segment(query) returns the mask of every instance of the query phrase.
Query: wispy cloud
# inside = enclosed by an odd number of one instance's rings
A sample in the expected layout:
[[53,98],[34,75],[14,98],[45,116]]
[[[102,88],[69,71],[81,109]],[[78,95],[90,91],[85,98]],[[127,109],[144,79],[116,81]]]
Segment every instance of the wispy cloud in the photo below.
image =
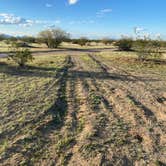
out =
[[77,3],[79,1],[77,0],[68,0],[69,5],[73,5]]
[[46,2],[45,7],[49,8],[53,7],[53,5],[48,3],[47,4]]
[[112,12],[112,9],[108,8],[107,9],[103,9],[99,11],[96,13],[97,17],[102,17],[107,14]]
[[53,24],[48,26],[48,25],[43,26],[50,29],[57,28],[57,25],[61,23],[61,20],[55,20]]
[[69,23],[70,25],[79,24],[92,24],[96,22],[93,20],[78,20],[76,21],[70,21]]

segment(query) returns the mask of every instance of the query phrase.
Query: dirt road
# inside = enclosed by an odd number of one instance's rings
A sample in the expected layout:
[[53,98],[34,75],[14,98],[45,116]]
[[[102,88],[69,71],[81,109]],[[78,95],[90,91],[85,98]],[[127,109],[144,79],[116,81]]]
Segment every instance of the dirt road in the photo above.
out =
[[[34,56],[41,55],[48,55],[59,54],[57,55],[64,54],[77,55],[83,53],[98,53],[103,51],[107,52],[106,51],[110,52],[108,51],[112,51],[115,49],[111,48],[96,48],[92,49],[63,49],[51,50],[47,51],[49,50],[32,51],[32,53]],[[0,53],[0,58],[6,57],[7,55],[7,53]]]
[[[0,134],[0,143],[8,138],[8,146],[4,148],[0,155],[0,164],[5,165],[10,164],[17,165],[21,163],[25,165],[65,165],[78,166],[125,165],[133,165],[137,166],[161,164],[166,163],[166,152],[165,148],[166,144],[166,97],[163,91],[166,86],[166,76],[160,77],[157,73],[149,74],[133,72],[129,72],[120,66],[116,66],[113,62],[93,54],[81,55],[73,55],[69,53],[62,69],[57,73],[58,77],[52,77],[54,79],[42,86],[48,90],[48,93],[44,93],[45,98],[53,95],[54,101],[48,109],[35,110],[37,114],[26,106],[34,105],[40,98],[30,96],[26,98],[26,102],[25,106],[20,107],[22,115],[26,109],[26,116],[30,117],[22,121],[18,121],[11,116],[16,114],[14,108],[15,105],[12,101],[8,106],[11,112],[4,117],[0,116],[2,124],[2,130]],[[36,73],[31,71],[32,78],[31,82],[38,78],[47,79],[51,77],[50,74],[45,75],[42,70],[51,72],[52,68],[48,69],[38,68],[42,71]],[[22,73],[21,81],[30,75]],[[15,102],[25,100],[19,95]],[[8,128],[11,121],[15,122],[12,128]],[[34,95],[38,95],[41,93],[39,89]],[[13,71],[13,76],[18,77],[17,73]],[[44,99],[41,100],[44,108]]]

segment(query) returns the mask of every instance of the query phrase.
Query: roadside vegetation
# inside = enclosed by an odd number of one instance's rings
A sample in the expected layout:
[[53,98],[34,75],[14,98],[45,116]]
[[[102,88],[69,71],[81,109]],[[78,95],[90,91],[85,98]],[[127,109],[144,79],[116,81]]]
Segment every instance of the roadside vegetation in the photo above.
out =
[[33,58],[31,51],[27,48],[21,48],[20,45],[17,44],[19,43],[13,42],[10,48],[9,47],[10,51],[10,54],[9,52],[8,59],[11,60],[12,60],[19,65],[19,66],[23,68],[27,63],[34,60],[34,56]]

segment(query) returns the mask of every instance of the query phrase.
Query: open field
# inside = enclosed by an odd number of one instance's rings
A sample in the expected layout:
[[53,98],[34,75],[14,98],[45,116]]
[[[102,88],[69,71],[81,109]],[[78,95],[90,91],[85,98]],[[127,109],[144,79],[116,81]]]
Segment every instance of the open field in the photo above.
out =
[[59,55],[52,52],[52,55],[36,56],[34,61],[26,68],[21,70],[15,66],[12,62],[8,62],[5,58],[0,58],[0,161],[0,165],[44,165],[98,166],[125,166],[129,165],[142,166],[157,166],[166,163],[166,61],[156,61],[141,63],[136,60],[134,53],[129,53],[126,57],[124,52],[106,52],[94,53],[70,54],[70,52]]

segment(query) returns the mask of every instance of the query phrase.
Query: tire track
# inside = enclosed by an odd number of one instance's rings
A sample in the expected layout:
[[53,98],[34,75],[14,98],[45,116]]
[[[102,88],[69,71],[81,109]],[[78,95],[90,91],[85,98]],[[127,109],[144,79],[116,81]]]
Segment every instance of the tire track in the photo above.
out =
[[[134,80],[132,81],[128,81],[125,85],[131,92],[134,88],[137,93],[138,90],[139,94],[143,93],[142,94],[141,96],[137,96],[143,101],[145,100],[148,102],[146,102],[147,104],[150,103],[148,106],[152,108],[156,115],[156,117],[158,117],[161,119],[159,120],[164,120],[166,117],[166,111],[165,106],[161,105],[163,104],[158,102],[159,101],[161,97],[156,93],[154,93],[154,89],[157,88],[151,83],[146,81],[146,83],[143,81],[145,81],[144,79],[142,80],[136,76],[135,76],[129,72],[128,72],[124,70],[119,67],[112,64],[108,67],[109,66],[105,64],[107,63],[102,62],[102,65],[100,62],[97,57],[98,56],[93,55],[89,55],[95,62],[103,68],[104,67],[107,71],[108,73],[111,69],[111,71],[115,71],[115,73],[122,73],[127,75],[125,76],[128,76]],[[134,95],[139,95],[135,93]],[[124,81],[123,84],[125,83]],[[148,88],[150,87],[151,89]],[[132,86],[132,89],[131,88]]]
[[[86,147],[83,145],[80,150],[86,158],[88,157],[86,153],[86,151],[90,151],[89,147],[93,148],[93,146],[96,146],[93,153],[90,155],[97,155],[98,159],[99,159],[98,163],[105,164],[113,164],[111,160],[111,154],[113,153],[108,145],[109,145],[110,141],[108,139],[111,135],[110,131],[113,131],[108,127],[112,124],[115,128],[119,123],[124,125],[126,131],[127,126],[120,117],[115,114],[112,107],[107,100],[100,91],[99,89],[93,81],[94,77],[92,76],[90,72],[89,71],[90,79],[88,79],[82,80],[82,85],[84,89],[84,95],[85,93],[87,100],[88,98],[87,104],[88,102],[90,112],[93,112],[90,114],[94,114],[95,118],[94,118],[96,122],[92,125],[92,131],[93,131],[88,138],[89,142]],[[93,88],[93,92],[97,92],[100,97],[101,101],[98,106],[97,108],[96,106],[94,111],[91,106],[93,104],[89,98],[89,95],[92,91]],[[120,142],[121,141],[125,144],[125,140],[118,139],[120,138],[119,132],[117,129],[116,134],[118,135],[115,139]],[[79,64],[79,66],[83,64],[82,60]],[[118,156],[115,152],[114,157]],[[82,71],[86,68],[82,67]],[[123,158],[121,162],[123,163],[124,162]],[[122,127],[121,130],[125,130]],[[126,158],[126,160],[130,161],[130,160]],[[120,145],[115,145],[118,146]],[[102,149],[104,150],[99,150]]]
[[[143,137],[148,138],[154,143],[151,143],[155,145],[152,145],[152,151],[157,151],[155,152],[159,153],[159,150],[160,148],[157,141],[159,134],[155,134],[154,132],[149,134],[149,132],[147,131],[145,131],[145,136]],[[140,103],[139,103],[136,101],[134,101],[135,106],[139,106],[138,105],[140,106],[137,108],[142,109],[144,110],[146,114],[145,115],[146,119],[145,124],[146,124],[144,127],[146,128],[146,125],[151,124],[149,123],[151,122],[147,121],[147,117],[149,117],[149,115],[152,116],[152,119],[151,119],[153,123],[156,123],[157,121],[155,117],[154,119],[153,113],[152,115],[150,110],[149,110]],[[97,64],[99,64],[99,68],[100,66],[102,71],[107,73],[107,71],[105,67],[102,66],[101,68],[101,62]],[[102,85],[97,85],[100,87],[104,87],[102,86],[103,84],[103,82],[101,82]],[[97,79],[95,79],[93,80],[94,84],[97,84],[95,80]],[[154,130],[155,128],[158,129],[158,127],[154,127],[153,125]],[[139,135],[136,137],[141,138]],[[130,94],[128,90],[127,93],[129,93]],[[133,96],[129,96],[127,97],[131,97]],[[142,121],[143,123],[144,125],[144,121]],[[100,90],[98,89],[97,89],[98,91]],[[92,59],[94,59],[93,57]],[[104,68],[104,70],[102,69]],[[105,84],[104,85],[105,87]],[[137,122],[138,124],[138,121]]]

